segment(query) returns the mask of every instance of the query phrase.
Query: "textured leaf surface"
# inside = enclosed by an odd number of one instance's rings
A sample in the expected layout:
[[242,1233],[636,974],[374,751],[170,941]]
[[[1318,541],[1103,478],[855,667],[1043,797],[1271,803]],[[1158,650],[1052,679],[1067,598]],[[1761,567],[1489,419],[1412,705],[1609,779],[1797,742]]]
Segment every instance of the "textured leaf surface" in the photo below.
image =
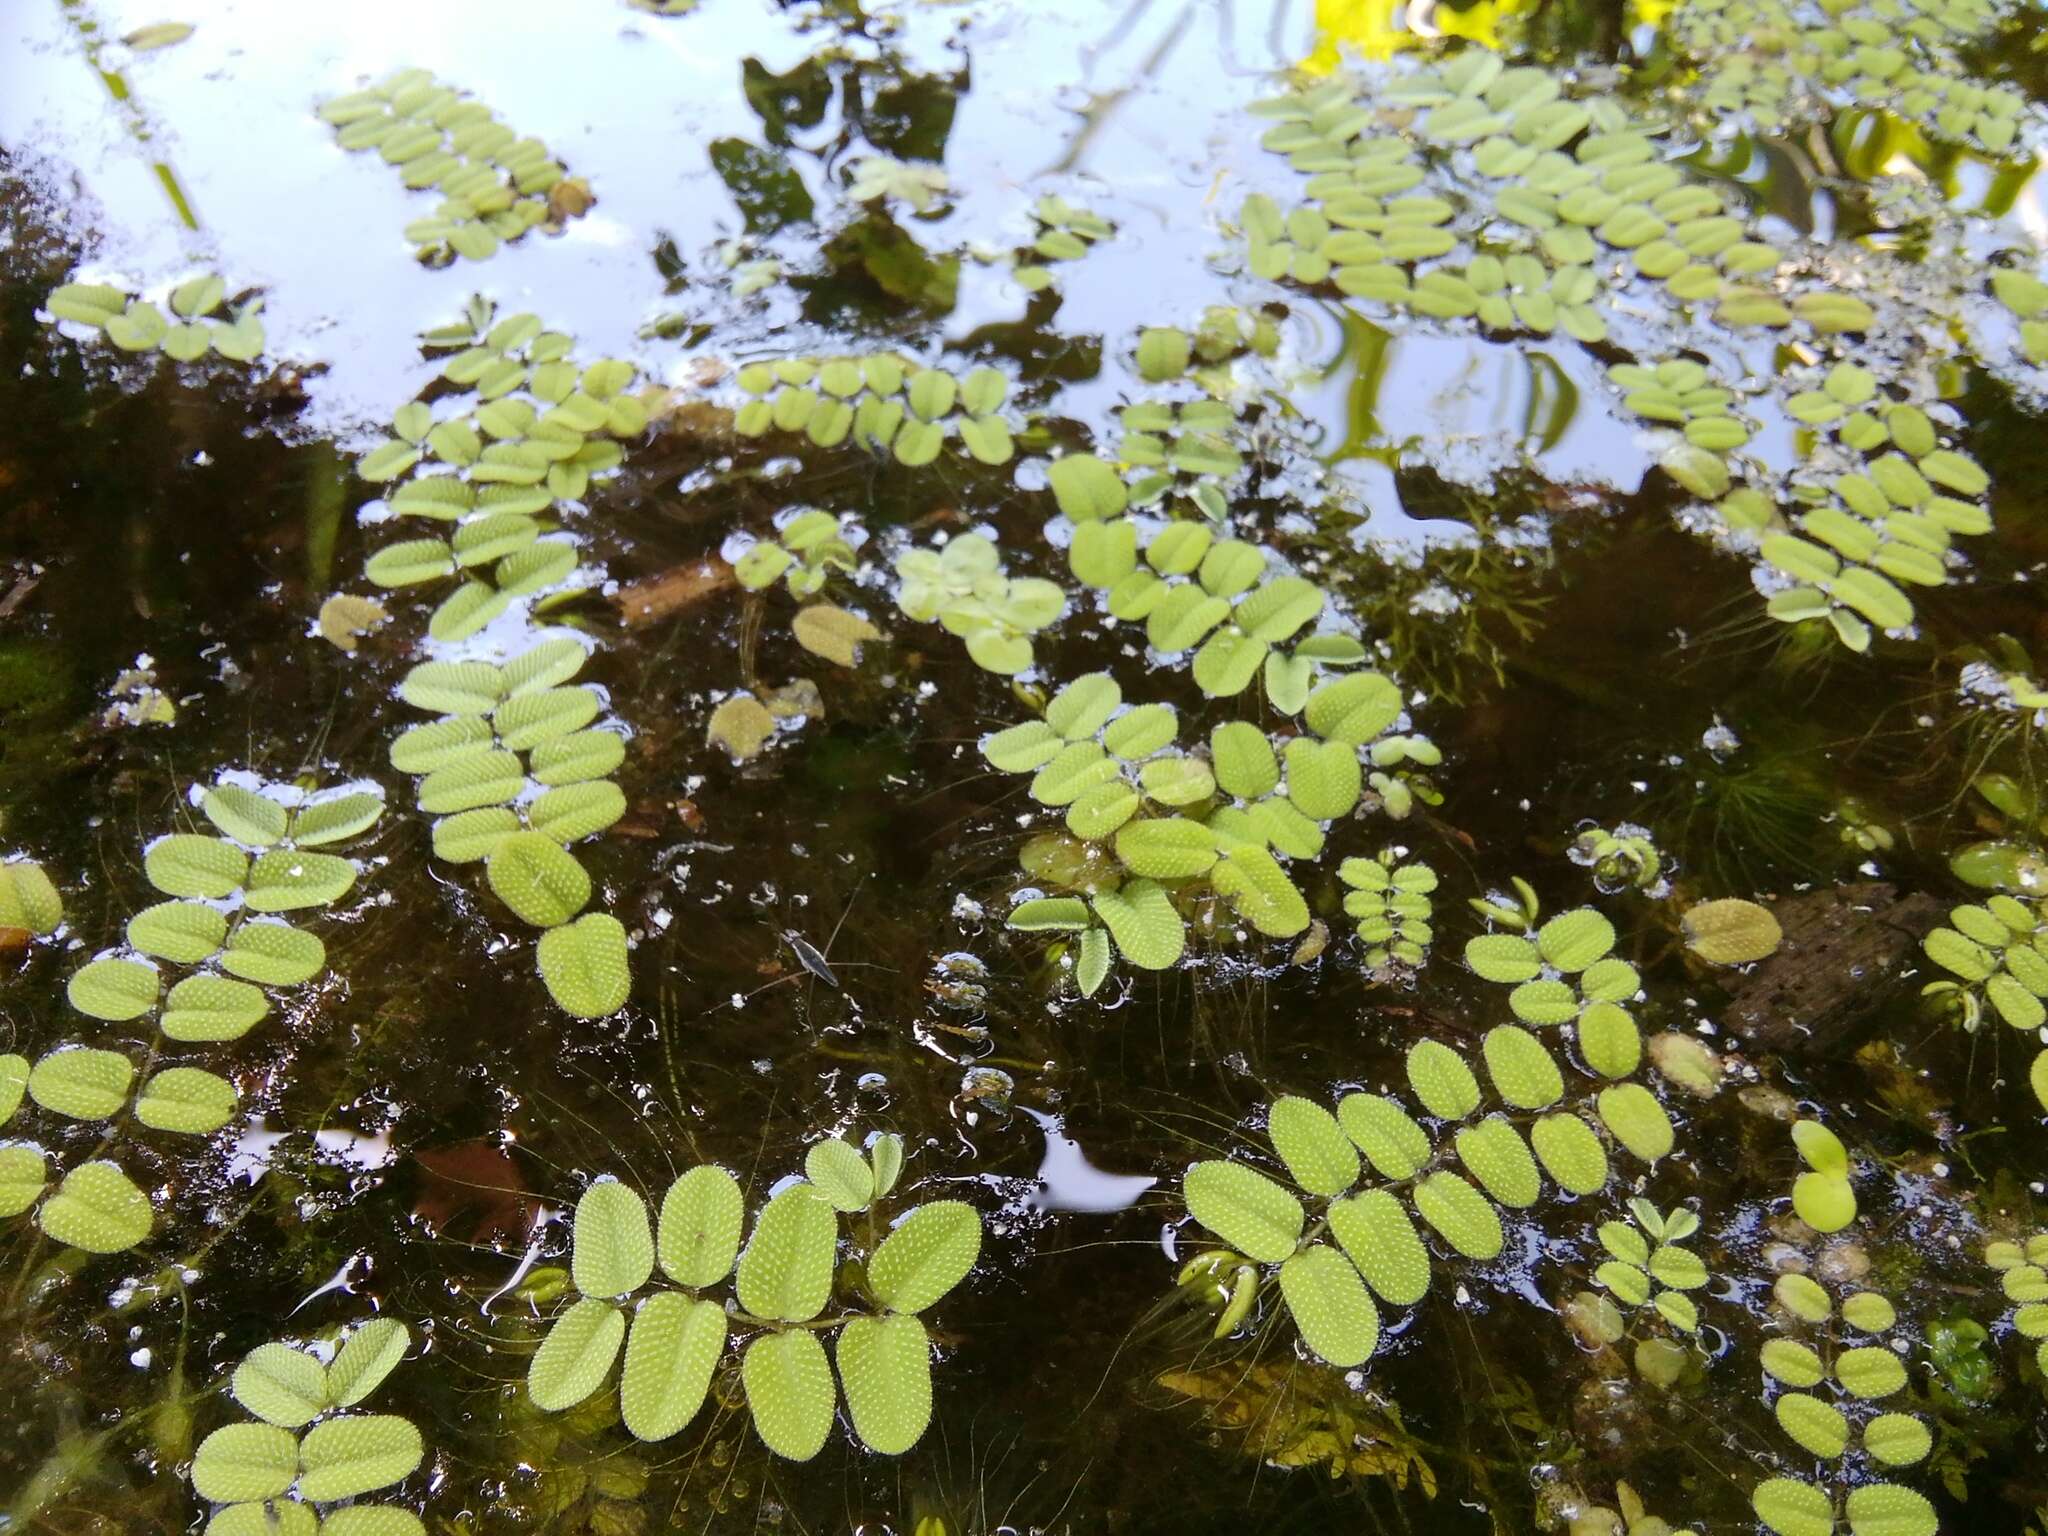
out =
[[486,874],[493,891],[518,917],[536,927],[552,928],[568,922],[589,902],[591,882],[582,867],[554,841],[535,831],[510,834],[500,842],[487,861]]
[[326,966],[326,954],[323,942],[315,935],[278,921],[250,920],[237,926],[219,963],[234,976],[269,987],[295,986],[309,980]]
[[382,1317],[369,1320],[352,1330],[327,1369],[327,1395],[335,1407],[350,1407],[366,1398],[403,1359],[412,1342],[406,1325],[396,1318]]
[[1429,1283],[1429,1254],[1404,1207],[1386,1190],[1370,1190],[1361,1195],[1333,1201],[1326,1212],[1331,1232],[1375,1293],[1392,1305],[1409,1305],[1421,1299]]
[[258,856],[248,874],[245,901],[253,912],[277,912],[330,905],[348,894],[356,879],[356,868],[349,860],[331,855],[299,850],[280,850]]
[[78,1120],[103,1120],[115,1115],[126,1101],[135,1071],[131,1058],[119,1052],[83,1047],[65,1047],[51,1052],[37,1061],[27,1078],[27,1093],[42,1109]]
[[83,1164],[69,1172],[38,1213],[39,1224],[53,1240],[92,1253],[114,1253],[134,1247],[148,1237],[154,1218],[147,1196],[113,1162],[99,1161]]
[[1557,1113],[1538,1118],[1530,1132],[1532,1145],[1545,1170],[1566,1191],[1579,1196],[1595,1192],[1606,1185],[1610,1170],[1606,1151],[1596,1133],[1574,1113]]
[[1287,1096],[1276,1099],[1270,1107],[1268,1130],[1273,1145],[1298,1185],[1313,1194],[1329,1196],[1342,1193],[1356,1181],[1359,1170],[1358,1153],[1330,1112],[1306,1098]]
[[1249,1258],[1265,1263],[1280,1263],[1295,1251],[1305,1226],[1305,1213],[1299,1201],[1281,1185],[1252,1169],[1237,1163],[1211,1159],[1191,1165],[1183,1182],[1188,1209],[1197,1221]]
[[267,1343],[252,1351],[237,1367],[230,1381],[231,1394],[244,1409],[269,1423],[295,1429],[309,1423],[328,1407],[326,1371],[320,1361],[305,1351],[280,1343]]
[[1464,1061],[1455,1051],[1437,1041],[1424,1039],[1411,1047],[1406,1057],[1406,1070],[1411,1088],[1429,1113],[1447,1121],[1461,1119],[1476,1110],[1480,1100],[1480,1091],[1476,1078]]
[[561,1411],[585,1400],[602,1385],[619,1350],[627,1327],[624,1313],[607,1301],[585,1296],[560,1316],[535,1352],[528,1370],[528,1391],[536,1406],[546,1411]]
[[560,1007],[577,1018],[592,1019],[606,1017],[624,1007],[630,994],[631,982],[626,931],[617,919],[606,913],[592,912],[543,932],[537,946],[537,962],[548,991]]
[[144,1126],[177,1134],[204,1135],[223,1127],[233,1117],[237,1103],[236,1089],[228,1080],[213,1073],[190,1067],[173,1067],[158,1072],[146,1082],[137,1097],[135,1116]]
[[1308,1347],[1333,1366],[1348,1367],[1362,1363],[1372,1355],[1378,1340],[1378,1315],[1370,1296],[1352,1263],[1336,1250],[1318,1242],[1291,1256],[1280,1267],[1280,1286],[1286,1303]]
[[1415,1186],[1413,1196],[1418,1213],[1455,1249],[1466,1257],[1483,1261],[1498,1257],[1505,1241],[1497,1213],[1484,1196],[1456,1174],[1441,1171],[1424,1178]]
[[836,1209],[843,1212],[858,1212],[866,1209],[875,1196],[873,1172],[860,1152],[842,1139],[833,1137],[812,1146],[806,1154],[804,1173],[820,1194]]
[[1826,1494],[1812,1485],[1793,1479],[1779,1477],[1760,1483],[1752,1495],[1752,1506],[1758,1517],[1778,1536],[1831,1536],[1835,1529],[1835,1516],[1832,1502]]
[[1535,1036],[1517,1026],[1505,1025],[1494,1028],[1484,1037],[1482,1050],[1494,1086],[1506,1103],[1522,1109],[1543,1109],[1555,1103],[1563,1094],[1563,1078],[1554,1058]]
[[1339,1103],[1338,1116],[1341,1127],[1366,1155],[1376,1171],[1384,1178],[1400,1180],[1412,1177],[1431,1155],[1432,1146],[1428,1133],[1398,1104],[1382,1095],[1350,1093]]
[[775,1195],[757,1217],[754,1230],[738,1262],[737,1287],[741,1306],[754,1316],[798,1322],[817,1316],[829,1298],[838,1237],[837,1214],[811,1184],[799,1182]]
[[159,1026],[167,1038],[179,1041],[229,1041],[242,1037],[269,1013],[269,999],[259,988],[237,979],[201,973],[181,980],[168,993]]
[[1133,879],[1115,892],[1100,892],[1093,897],[1093,907],[1114,940],[1121,955],[1141,969],[1164,970],[1175,964],[1182,954],[1185,938],[1183,923],[1163,889],[1148,879]]
[[424,1445],[419,1431],[409,1420],[391,1415],[356,1415],[327,1420],[308,1431],[299,1445],[301,1471],[299,1493],[314,1503],[349,1498],[395,1484],[416,1469],[424,1457]]
[[620,1412],[628,1430],[642,1441],[659,1441],[680,1432],[700,1410],[727,1340],[728,1323],[723,1306],[711,1301],[691,1299],[674,1292],[660,1292],[644,1302],[631,1322],[621,1379]]
[[118,1022],[140,1017],[155,1005],[161,983],[156,969],[138,960],[107,958],[90,962],[72,975],[67,985],[67,998],[73,1008],[94,1018]]
[[10,1218],[26,1210],[40,1198],[48,1183],[48,1165],[43,1152],[33,1144],[0,1142],[0,1219]]
[[1461,1161],[1485,1189],[1501,1205],[1523,1209],[1535,1203],[1541,1192],[1541,1179],[1528,1146],[1515,1126],[1502,1116],[1492,1115],[1475,1125],[1460,1128],[1454,1141]]
[[186,965],[198,964],[214,954],[227,935],[227,918],[222,912],[201,902],[173,900],[155,904],[134,915],[127,924],[126,935],[129,945],[142,953]]
[[789,1460],[806,1461],[818,1454],[831,1430],[836,1396],[832,1374],[823,1346],[810,1331],[761,1334],[748,1347],[742,1361],[742,1380],[757,1433],[772,1452]]
[[572,1280],[584,1296],[615,1297],[635,1290],[651,1276],[654,1262],[654,1245],[645,1204],[634,1190],[617,1180],[608,1178],[594,1182],[579,1200],[575,1213],[572,1249]]
[[209,1434],[196,1451],[190,1474],[195,1491],[203,1498],[219,1502],[253,1501],[277,1497],[291,1487],[299,1470],[299,1442],[288,1430],[266,1423],[229,1424]]
[[971,1270],[979,1255],[983,1226],[976,1210],[960,1201],[936,1201],[917,1207],[886,1236],[867,1266],[869,1286],[878,1299],[897,1312],[914,1313],[928,1309],[955,1287]]
[[[1914,1490],[1890,1483],[1871,1483],[1851,1490],[1845,1505],[1852,1536],[1935,1536],[1940,1523],[1930,1501]],[[1800,1532],[1786,1536],[1801,1536]]]
[[930,1343],[923,1324],[914,1316],[898,1312],[879,1318],[854,1318],[842,1330],[835,1346],[839,1376],[856,1431],[868,1448],[883,1454],[899,1456],[913,1447],[929,1425],[932,1409]]
[[663,1272],[678,1284],[696,1288],[717,1284],[730,1274],[739,1248],[744,1211],[741,1187],[728,1171],[712,1164],[691,1168],[672,1183],[663,1200],[658,1225],[658,1259]]

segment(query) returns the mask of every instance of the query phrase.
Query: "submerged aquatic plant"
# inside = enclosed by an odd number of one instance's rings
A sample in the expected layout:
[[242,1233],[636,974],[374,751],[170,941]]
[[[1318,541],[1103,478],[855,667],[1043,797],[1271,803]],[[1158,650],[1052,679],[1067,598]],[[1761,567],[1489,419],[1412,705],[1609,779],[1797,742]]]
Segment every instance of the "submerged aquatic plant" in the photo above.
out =
[[[325,793],[224,781],[196,796],[198,808],[220,835],[178,832],[155,839],[143,849],[144,876],[166,898],[131,916],[122,946],[97,955],[69,976],[65,1000],[82,1019],[117,1025],[152,1017],[169,1048],[237,1041],[270,1015],[274,996],[305,985],[325,970],[326,950],[317,934],[275,916],[330,907],[347,895],[358,878],[358,863],[325,850],[363,835],[383,814],[382,793],[356,785]],[[58,1242],[91,1253],[116,1253],[143,1243],[154,1226],[153,1198],[110,1155],[135,1128],[169,1135],[208,1136],[234,1120],[240,1099],[233,1081],[177,1057],[165,1065],[153,1047],[141,1067],[126,1036],[99,1046],[87,1035],[55,1045],[32,1063],[17,1053],[0,1056],[0,1125],[10,1124],[25,1101],[48,1117],[54,1145],[66,1120],[110,1127],[91,1159],[69,1167],[51,1189],[51,1152],[31,1139],[0,1144],[0,1217],[16,1217],[34,1208],[41,1231]],[[38,924],[53,915],[40,884],[13,865],[8,889],[29,902],[22,915]],[[165,988],[166,972],[185,974]]]
[[[838,1137],[815,1144],[805,1158],[806,1178],[783,1184],[758,1212],[747,1244],[741,1247],[744,1198],[738,1180],[714,1164],[691,1168],[669,1187],[652,1230],[641,1197],[615,1179],[600,1179],[583,1194],[575,1213],[571,1277],[580,1298],[556,1318],[530,1363],[527,1380],[533,1403],[550,1413],[570,1408],[602,1390],[623,1345],[618,1401],[625,1425],[641,1441],[664,1440],[682,1431],[701,1410],[735,1327],[749,1334],[739,1369],[756,1433],[774,1454],[797,1462],[815,1457],[831,1432],[837,1394],[820,1333],[834,1332],[839,1382],[859,1438],[872,1450],[899,1456],[921,1439],[931,1417],[930,1337],[920,1317],[967,1276],[979,1255],[982,1227],[975,1209],[955,1199],[917,1205],[885,1227],[880,1215],[903,1170],[902,1139],[886,1133],[873,1138],[866,1155]],[[650,1283],[657,1265],[668,1283],[633,1303],[630,1320],[624,1303]],[[839,1247],[849,1240],[860,1258],[842,1272]],[[705,1294],[731,1281],[736,1307]],[[851,1239],[842,1239],[841,1218],[862,1217]]]

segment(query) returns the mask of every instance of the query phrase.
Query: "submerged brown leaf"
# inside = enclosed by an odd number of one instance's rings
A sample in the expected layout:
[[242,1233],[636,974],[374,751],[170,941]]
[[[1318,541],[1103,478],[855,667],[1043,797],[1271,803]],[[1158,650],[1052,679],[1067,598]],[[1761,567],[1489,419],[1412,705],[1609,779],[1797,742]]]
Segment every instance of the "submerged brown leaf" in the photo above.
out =
[[793,635],[805,649],[839,665],[851,668],[858,664],[861,644],[866,641],[883,639],[883,633],[865,618],[830,603],[814,603],[800,610],[792,622]]
[[383,624],[388,617],[387,610],[376,600],[348,594],[335,594],[326,600],[319,611],[318,628],[322,637],[345,652],[353,652],[357,647],[359,636],[372,632]]

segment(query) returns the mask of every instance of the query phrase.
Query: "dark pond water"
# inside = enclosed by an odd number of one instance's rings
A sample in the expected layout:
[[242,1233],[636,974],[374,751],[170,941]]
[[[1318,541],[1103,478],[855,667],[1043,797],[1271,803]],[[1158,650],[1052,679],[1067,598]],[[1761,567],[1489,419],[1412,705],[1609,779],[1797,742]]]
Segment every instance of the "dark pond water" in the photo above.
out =
[[[1949,63],[2020,98],[2021,134],[2004,155],[1837,92],[1781,125],[1711,107],[1668,17],[1588,6],[1412,8],[1400,56],[1438,31],[1531,60],[1662,134],[1655,149],[1785,253],[1782,284],[1832,282],[1875,306],[1867,327],[1739,328],[1670,304],[1603,250],[1604,338],[1500,331],[1253,272],[1243,199],[1304,196],[1251,104],[1362,50],[1361,98],[1384,85],[1393,18],[1365,4],[810,4],[707,0],[679,17],[601,3],[182,7],[17,0],[0,19],[0,842],[62,890],[62,929],[0,934],[0,1049],[36,1061],[61,1044],[177,1056],[143,1019],[103,1022],[68,1005],[65,982],[154,900],[142,850],[164,832],[207,832],[195,785],[375,783],[387,800],[344,899],[312,916],[328,967],[202,1060],[240,1093],[231,1123],[198,1137],[52,1113],[33,1093],[4,1129],[63,1169],[112,1156],[153,1209],[147,1240],[106,1255],[53,1241],[29,1209],[0,1228],[0,1529],[62,1533],[204,1530],[211,1508],[188,1479],[204,1437],[243,1418],[227,1379],[257,1345],[322,1341],[376,1313],[406,1322],[415,1345],[369,1406],[417,1425],[425,1459],[380,1499],[439,1533],[727,1530],[896,1533],[1607,1529],[1635,1495],[1675,1527],[1746,1532],[1764,1478],[1915,1489],[1946,1531],[2048,1530],[2042,1375],[1984,1245],[2031,1235],[2048,1145],[2029,1075],[2041,1031],[1944,1014],[1919,937],[1992,881],[2036,898],[2048,735],[2013,674],[2048,662],[2039,370],[1984,274],[2037,265],[2035,21],[1988,18]],[[1195,934],[1170,969],[1121,964],[1086,998],[1046,935],[1005,928],[1027,839],[1060,821],[976,745],[1096,669],[1192,725],[1299,729],[1256,686],[1219,700],[1076,585],[1046,482],[1049,456],[1113,449],[1122,405],[1225,398],[1245,470],[1227,483],[1229,529],[1317,582],[1442,755],[1405,820],[1374,793],[1289,870],[1316,928],[1264,937],[1197,885],[1177,892]],[[1404,1055],[1422,1037],[1470,1054],[1511,1015],[1504,991],[1460,963],[1482,899],[1521,876],[1549,914],[1596,905],[1643,982],[1629,1008],[1668,1070],[1641,1073],[1678,1129],[1654,1166],[1617,1155],[1604,1189],[1511,1211],[1498,1257],[1463,1259],[1433,1233],[1428,1296],[1381,1309],[1378,1351],[1344,1370],[1306,1349],[1273,1287],[1231,1338],[1176,1274],[1205,1238],[1180,1193],[1191,1161],[1232,1155],[1280,1175],[1263,1127],[1274,1098],[1404,1089]],[[898,1202],[965,1200],[985,1225],[973,1273],[935,1308],[932,1423],[904,1456],[864,1450],[846,1414],[814,1460],[769,1454],[730,1358],[682,1434],[645,1444],[621,1426],[613,1390],[551,1415],[527,1396],[528,1359],[563,1302],[575,1203],[607,1174],[658,1200],[681,1168],[721,1163],[759,1204],[825,1136],[896,1132],[909,1150]],[[456,321],[474,294],[574,336],[577,359],[633,359],[655,420],[565,511],[577,570],[466,637],[428,634],[437,591],[374,588],[364,563],[397,535],[359,461],[415,396],[461,408],[420,334]],[[1767,614],[1755,539],[1657,466],[1669,447],[1606,372],[1684,353],[1745,390],[1750,484],[1796,479],[1819,450],[1787,401],[1837,361],[1864,366],[1988,472],[1990,518],[1866,653]],[[585,1020],[552,1001],[526,927],[475,865],[442,860],[390,743],[421,717],[397,692],[420,661],[510,657],[545,635],[580,636],[622,758],[623,814],[573,852],[632,945],[628,1001]],[[344,153],[316,105],[412,66],[472,93],[588,182],[595,204],[482,260],[421,263],[401,231],[433,206],[373,153]],[[887,351],[1006,376],[1017,454],[991,467],[950,447],[934,464],[734,427],[745,363]],[[1771,1283],[1789,1269],[1890,1298],[1907,1385],[1886,1406],[1930,1425],[1932,1453],[1903,1469],[1808,1454],[1781,1429],[1761,1348],[1790,1330]],[[1072,600],[1013,681],[895,603],[894,555],[977,529]],[[180,364],[50,316],[51,291],[74,280],[152,294],[205,271],[262,298],[262,357]],[[1698,1332],[1632,1310],[1626,1335],[1591,1340],[1566,1317],[1608,1256],[1594,1232],[1637,1196],[1699,1214]],[[884,631],[849,668],[798,642],[790,590],[743,591],[726,563],[800,507],[846,518],[867,540],[823,595]],[[1391,846],[1437,871],[1433,945],[1420,971],[1368,969],[1337,866]],[[1826,1237],[1793,1214],[1793,1117],[1823,1121],[1853,1152],[1859,1219]],[[1163,387],[1133,360],[1142,327],[1195,325],[1232,305],[1272,343]],[[1683,912],[1726,897],[1766,903],[1788,943],[1761,964],[1714,966],[1687,949]],[[1046,193],[1116,226],[1035,293],[1013,271]],[[743,762],[706,735],[719,702],[807,681],[816,694]],[[1664,878],[1600,883],[1570,852],[1582,828],[1627,823],[1655,842]],[[867,155],[944,169],[935,206],[857,203],[848,186]],[[390,618],[344,650],[319,631],[334,593],[377,597]],[[1685,1039],[1716,1053],[1706,1095],[1684,1085]],[[168,20],[194,31],[159,49],[121,39]],[[1663,1380],[1636,1351],[1647,1337],[1676,1342]]]

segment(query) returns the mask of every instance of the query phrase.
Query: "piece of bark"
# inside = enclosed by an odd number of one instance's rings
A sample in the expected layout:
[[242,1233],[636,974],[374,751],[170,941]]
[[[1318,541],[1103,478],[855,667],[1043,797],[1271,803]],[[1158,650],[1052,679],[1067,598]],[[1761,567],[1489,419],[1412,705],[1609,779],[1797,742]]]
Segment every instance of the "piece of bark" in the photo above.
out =
[[707,559],[681,565],[624,586],[613,597],[628,627],[639,627],[667,620],[700,602],[735,585],[732,567],[721,559]]
[[1731,982],[1731,1000],[1723,1015],[1724,1025],[1751,1049],[1802,1054],[1823,1054],[1842,1044],[1890,995],[1899,969],[1919,953],[1919,940],[1944,918],[1944,903],[1923,892],[1902,899],[1890,883],[1870,881],[1810,892],[1771,904],[1785,934],[1777,952]]

